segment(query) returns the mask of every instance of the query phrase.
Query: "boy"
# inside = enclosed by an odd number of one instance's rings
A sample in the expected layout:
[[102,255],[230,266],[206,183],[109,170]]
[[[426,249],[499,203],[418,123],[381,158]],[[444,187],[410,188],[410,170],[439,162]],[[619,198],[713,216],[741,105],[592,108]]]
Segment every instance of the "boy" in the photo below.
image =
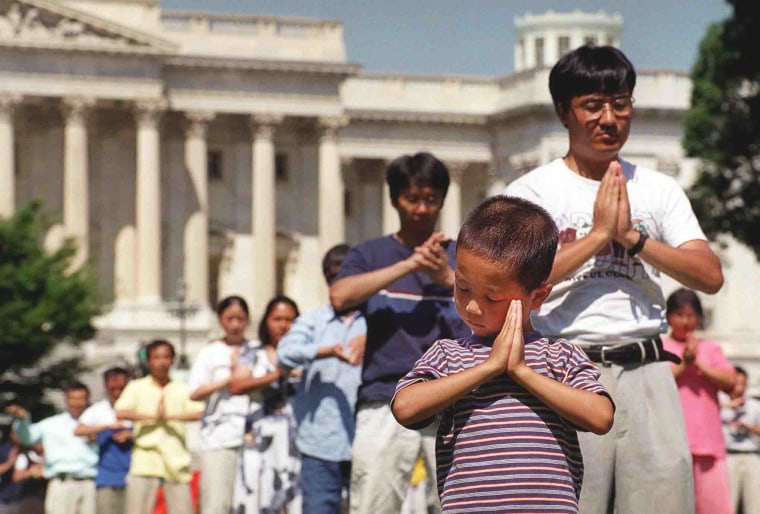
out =
[[[293,405],[298,424],[296,444],[302,455],[301,484],[303,495],[303,511],[312,514],[339,514],[343,490],[348,491],[351,465],[351,447],[354,435],[354,413],[358,386],[361,381],[361,365],[366,336],[366,321],[358,310],[338,313],[328,304],[298,317],[291,328],[276,347],[279,363],[286,369],[303,367],[305,376],[300,380]],[[323,260],[323,273],[328,286],[334,281],[349,250],[348,245],[342,244],[329,249]]]
[[190,467],[191,457],[186,447],[185,422],[199,420],[205,406],[201,403],[191,401],[185,384],[170,380],[169,371],[175,356],[174,346],[166,340],[154,340],[146,346],[147,365],[151,375],[130,382],[114,405],[118,420],[133,420],[134,446],[129,474],[127,478],[126,505],[126,514],[143,514],[152,511],[159,486],[163,486],[169,514],[185,514],[193,512],[189,483],[191,479]]
[[124,512],[126,479],[130,464],[132,448],[132,439],[131,424],[117,421],[114,405],[122,393],[129,379],[129,375],[126,369],[119,367],[113,367],[104,372],[103,377],[107,398],[95,403],[86,409],[80,417],[74,433],[79,436],[86,436],[97,441],[99,452],[98,470],[96,480],[96,500],[97,512],[120,514]]
[[454,295],[457,312],[474,333],[461,340],[442,339],[436,342],[399,383],[391,406],[397,421],[410,428],[419,428],[438,418],[439,424],[437,440],[438,484],[443,512],[512,511],[577,513],[583,470],[576,429],[605,434],[613,424],[613,403],[597,379],[600,373],[580,349],[563,339],[551,342],[532,329],[529,312],[539,307],[552,289],[547,280],[552,267],[558,236],[554,222],[542,208],[522,199],[498,196],[484,202],[467,217],[458,237]]
[[607,436],[579,435],[587,469],[580,507],[584,512],[630,514],[645,512],[666,512],[670,514],[693,514],[695,510],[692,466],[680,401],[668,361],[678,358],[663,350],[659,335],[664,325],[664,299],[660,285],[660,273],[665,273],[691,289],[714,294],[723,283],[720,261],[711,250],[683,191],[672,177],[622,160],[619,155],[628,138],[634,117],[635,68],[617,48],[584,46],[564,55],[550,71],[549,86],[557,116],[567,131],[568,150],[565,156],[525,174],[509,185],[505,193],[532,201],[548,210],[560,230],[560,244],[549,280],[555,287],[532,321],[548,337],[569,339],[580,345],[593,361],[604,364],[600,380],[610,392],[622,413]]

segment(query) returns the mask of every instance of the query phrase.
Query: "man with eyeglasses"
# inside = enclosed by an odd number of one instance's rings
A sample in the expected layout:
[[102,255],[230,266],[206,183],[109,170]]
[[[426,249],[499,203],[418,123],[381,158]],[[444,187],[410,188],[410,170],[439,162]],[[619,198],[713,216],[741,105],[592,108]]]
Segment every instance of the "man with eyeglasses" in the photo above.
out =
[[550,72],[549,85],[556,113],[568,132],[568,154],[519,178],[508,186],[505,193],[534,201],[548,210],[560,229],[560,242],[550,279],[555,289],[533,319],[534,327],[549,337],[561,337],[579,343],[602,370],[601,382],[612,395],[617,407],[614,426],[607,435],[579,434],[585,468],[579,511],[588,514],[658,512],[693,514],[695,508],[691,459],[678,395],[669,362],[679,358],[663,350],[659,335],[664,327],[664,300],[660,285],[660,273],[668,274],[689,288],[715,294],[723,284],[721,264],[709,246],[684,192],[670,176],[625,161],[618,155],[628,137],[634,110],[632,97],[637,75],[628,59],[617,48],[584,46],[563,56]]
[[[471,333],[457,315],[453,299],[455,245],[435,229],[450,181],[447,167],[431,153],[422,152],[414,155],[404,155],[389,163],[386,176],[392,203],[400,218],[400,231],[365,242],[351,249],[343,262],[337,280],[331,285],[330,300],[337,313],[357,307],[365,315],[367,324],[366,348],[358,396],[355,435],[352,451],[350,514],[396,514],[400,511],[418,455],[423,454],[429,478],[435,476],[435,426],[418,431],[406,429],[397,423],[390,410],[390,402],[398,382],[437,339],[465,337]],[[432,491],[430,503],[433,512],[441,512],[436,493]]]

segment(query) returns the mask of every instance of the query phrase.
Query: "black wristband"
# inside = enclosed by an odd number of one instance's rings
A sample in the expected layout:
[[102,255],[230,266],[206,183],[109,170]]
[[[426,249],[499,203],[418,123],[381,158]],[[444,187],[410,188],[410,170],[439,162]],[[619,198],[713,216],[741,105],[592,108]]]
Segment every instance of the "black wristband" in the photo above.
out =
[[643,232],[639,232],[639,237],[637,241],[631,248],[627,250],[628,256],[632,257],[639,253],[643,248],[645,243],[649,236]]

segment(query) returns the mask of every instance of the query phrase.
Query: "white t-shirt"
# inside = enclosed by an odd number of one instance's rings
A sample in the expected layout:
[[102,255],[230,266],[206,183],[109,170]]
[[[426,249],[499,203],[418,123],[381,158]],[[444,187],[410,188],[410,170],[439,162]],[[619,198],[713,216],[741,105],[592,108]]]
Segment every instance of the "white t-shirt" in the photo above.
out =
[[[548,337],[560,337],[583,343],[616,343],[649,337],[665,331],[665,304],[660,284],[660,272],[637,257],[631,258],[622,246],[613,242],[590,259],[566,279],[554,287],[548,299],[532,317],[533,326]],[[706,240],[685,194],[672,177],[620,160],[626,180],[633,227],[675,248],[691,240]],[[594,203],[600,182],[582,177],[568,168],[560,158],[517,179],[506,188],[505,194],[524,198],[539,204],[549,212],[559,229],[561,245],[586,236],[592,227]]]
[[[249,395],[231,395],[227,388],[212,394],[206,401],[206,407],[201,421],[200,438],[201,449],[206,450],[237,447],[242,446],[245,426],[245,418],[249,411]],[[229,378],[231,374],[231,360],[234,347],[218,340],[210,343],[201,350],[195,359],[189,376],[188,387],[190,394],[200,386]],[[258,343],[247,341],[243,343],[242,349],[258,346]]]
[[117,422],[117,419],[115,411],[110,403],[106,398],[93,404],[84,411],[78,420],[80,424],[93,426],[113,424]]

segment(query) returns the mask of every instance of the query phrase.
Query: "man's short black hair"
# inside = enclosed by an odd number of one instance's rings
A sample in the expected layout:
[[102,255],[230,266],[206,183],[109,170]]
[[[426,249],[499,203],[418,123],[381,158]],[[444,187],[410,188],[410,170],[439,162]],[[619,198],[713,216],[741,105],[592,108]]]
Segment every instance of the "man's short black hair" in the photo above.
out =
[[746,378],[748,378],[748,375],[746,369],[740,366],[734,366],[735,372],[738,374],[742,375]]
[[551,271],[558,244],[558,230],[552,218],[542,207],[521,198],[499,195],[487,199],[468,214],[459,233],[457,241],[457,252],[465,249],[501,267],[529,292],[535,289],[547,280]]
[[72,381],[65,385],[63,389],[64,393],[67,394],[72,391],[85,391],[89,397],[90,394],[89,387],[80,381]]
[[387,168],[386,181],[389,187],[391,199],[394,203],[398,198],[401,191],[413,184],[420,186],[429,186],[436,190],[441,192],[443,198],[445,198],[450,182],[449,172],[444,163],[428,152],[420,152],[413,155],[404,155],[392,161]]
[[565,111],[569,107],[570,101],[573,97],[594,93],[613,94],[627,88],[628,92],[632,95],[636,81],[636,73],[632,64],[620,50],[611,46],[594,46],[586,45],[578,48],[564,55],[553,67],[549,76],[549,87],[555,108],[559,112],[560,105]]
[[127,380],[129,377],[129,372],[124,368],[119,366],[115,366],[108,369],[103,372],[103,378],[104,382],[114,377],[119,376],[124,376]]
[[146,359],[150,359],[151,354],[155,349],[159,347],[164,346],[168,347],[170,351],[171,358],[174,359],[175,355],[175,349],[173,345],[169,341],[161,339],[153,340],[146,345],[145,350]]
[[329,249],[324,256],[322,262],[322,266],[323,274],[328,283],[335,277],[330,275],[332,275],[334,269],[340,267],[349,251],[350,247],[346,244],[339,244]]

